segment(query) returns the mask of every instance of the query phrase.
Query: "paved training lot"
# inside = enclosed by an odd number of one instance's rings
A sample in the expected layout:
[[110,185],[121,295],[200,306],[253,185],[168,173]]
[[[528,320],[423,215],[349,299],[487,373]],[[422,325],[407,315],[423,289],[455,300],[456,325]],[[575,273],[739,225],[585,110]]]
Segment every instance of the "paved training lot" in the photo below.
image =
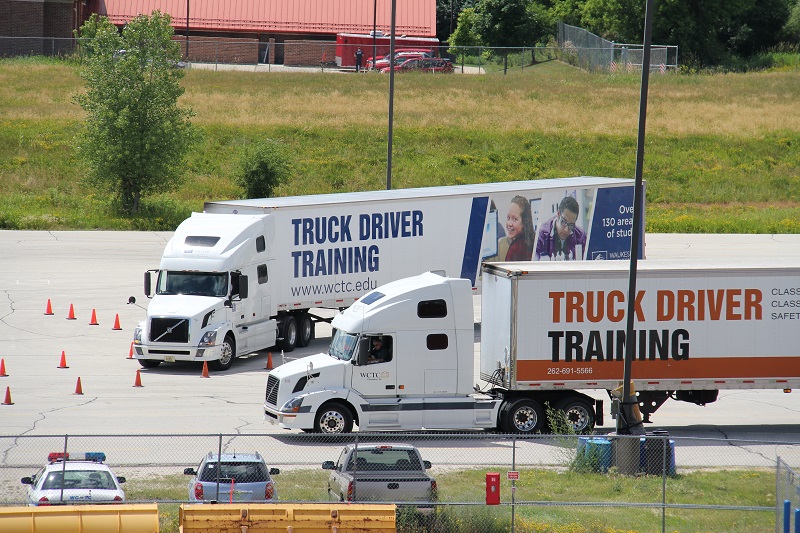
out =
[[[259,353],[236,361],[229,373],[211,373],[210,379],[201,378],[200,364],[174,364],[141,371],[142,388],[133,387],[139,363],[127,359],[134,325],[146,315],[144,309],[125,303],[132,294],[144,306],[147,302],[142,293],[142,275],[147,268],[156,268],[163,248],[171,234],[166,232],[34,232],[0,231],[0,245],[3,251],[0,287],[3,293],[0,303],[0,353],[8,377],[0,377],[0,400],[8,388],[14,405],[0,405],[0,435],[175,433],[260,433],[277,431],[262,420],[262,404],[265,384],[267,353]],[[723,391],[720,401],[703,408],[679,402],[668,402],[652,417],[656,425],[669,428],[671,435],[777,438],[783,441],[800,442],[800,390],[788,395],[778,391]],[[692,235],[648,235],[646,251],[649,258],[729,257],[733,258],[776,257],[800,261],[800,235]],[[326,349],[330,328],[323,325],[318,328],[318,338],[307,348],[286,355],[298,357]],[[122,331],[111,329],[118,313]],[[49,298],[55,315],[44,315]],[[66,320],[71,304],[77,319]],[[94,309],[99,325],[88,324]],[[68,368],[59,368],[63,350]],[[274,352],[273,363],[280,364],[282,354]],[[78,377],[81,381],[82,395],[75,394]],[[606,429],[613,423],[607,415]]]

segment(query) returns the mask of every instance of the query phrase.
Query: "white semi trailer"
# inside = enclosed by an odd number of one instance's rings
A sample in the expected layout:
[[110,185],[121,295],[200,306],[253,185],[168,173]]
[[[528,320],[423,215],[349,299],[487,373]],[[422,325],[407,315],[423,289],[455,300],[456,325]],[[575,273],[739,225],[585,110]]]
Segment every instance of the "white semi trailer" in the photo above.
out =
[[[602,415],[601,404],[579,390],[613,390],[622,383],[625,352],[628,261],[598,261],[577,263],[500,263],[483,265],[480,376],[488,384],[480,390],[474,389],[475,349],[470,281],[428,273],[377,287],[332,320],[335,333],[328,351],[281,365],[268,374],[264,407],[265,419],[284,428],[327,433],[347,433],[357,424],[360,430],[486,429],[525,433],[541,431],[546,427],[545,405],[564,411],[577,432],[588,431]],[[800,383],[800,266],[640,262],[635,307],[635,358],[632,363],[632,376],[643,413],[648,416],[669,398],[704,405],[716,400],[719,389],[796,389]],[[376,362],[370,361],[370,342],[377,337],[390,349]]]
[[[482,261],[502,259],[511,229],[505,221],[525,205],[529,242],[538,237],[537,227],[543,227],[558,214],[560,202],[568,197],[578,212],[569,214],[583,238],[573,250],[578,259],[602,259],[626,256],[630,247],[633,194],[633,180],[587,177],[278,198],[208,202],[203,213],[195,213],[178,227],[165,249],[159,268],[145,274],[145,293],[151,298],[146,319],[135,329],[134,355],[144,367],[154,367],[165,361],[208,361],[216,370],[227,370],[236,356],[277,345],[288,352],[313,340],[315,323],[322,319],[309,311],[315,308],[343,309],[379,285],[430,270],[437,270],[468,279],[475,290],[479,287],[479,268]],[[526,259],[533,254],[530,242]]]

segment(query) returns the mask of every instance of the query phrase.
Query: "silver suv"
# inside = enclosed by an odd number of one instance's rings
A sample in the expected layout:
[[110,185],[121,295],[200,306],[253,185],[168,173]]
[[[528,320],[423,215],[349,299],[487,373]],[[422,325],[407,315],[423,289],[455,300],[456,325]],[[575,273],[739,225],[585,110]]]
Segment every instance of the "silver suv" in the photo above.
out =
[[188,491],[189,501],[198,503],[209,502],[258,501],[271,501],[277,499],[277,492],[271,476],[281,473],[278,468],[268,468],[262,456],[258,453],[244,454],[234,453],[218,456],[210,452],[201,462],[198,468],[186,468],[183,474],[195,476],[189,482]]

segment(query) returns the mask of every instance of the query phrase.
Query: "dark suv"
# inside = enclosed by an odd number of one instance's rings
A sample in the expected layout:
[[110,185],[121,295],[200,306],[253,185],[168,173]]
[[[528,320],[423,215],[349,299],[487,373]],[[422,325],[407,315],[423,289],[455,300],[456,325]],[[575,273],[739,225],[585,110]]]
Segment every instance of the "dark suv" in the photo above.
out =
[[198,468],[186,468],[183,474],[195,476],[190,480],[188,489],[189,501],[200,503],[204,502],[235,501],[269,501],[277,499],[277,492],[271,476],[281,473],[278,468],[268,468],[261,454],[222,454],[219,460],[216,454],[209,453],[201,462]]

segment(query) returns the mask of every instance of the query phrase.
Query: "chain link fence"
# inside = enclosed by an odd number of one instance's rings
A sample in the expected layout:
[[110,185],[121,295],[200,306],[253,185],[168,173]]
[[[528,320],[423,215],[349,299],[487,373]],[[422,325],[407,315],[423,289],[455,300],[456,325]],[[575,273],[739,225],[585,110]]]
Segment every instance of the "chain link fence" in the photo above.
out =
[[[450,60],[456,73],[513,75],[524,73],[537,65],[555,60],[560,60],[590,71],[621,72],[641,70],[642,50],[640,45],[625,45],[612,43],[577,28],[560,24],[564,29],[564,38],[559,31],[559,47],[450,47],[447,43],[424,49],[420,48],[418,52]],[[279,42],[273,40],[210,38],[175,36],[174,40],[180,43],[183,61],[179,65],[200,69],[225,70],[244,70],[258,72],[287,71],[334,71],[355,72],[354,59],[359,45],[338,45],[332,41],[302,40]],[[13,37],[0,37],[0,57],[45,56],[81,60],[80,39],[67,38]],[[657,72],[677,69],[677,47],[653,46],[650,67]],[[375,72],[370,67],[373,53],[372,48],[361,46],[363,55],[362,72]],[[410,49],[399,45],[396,50],[403,51],[396,61],[412,58]],[[376,56],[381,59],[389,53],[379,49]],[[378,69],[388,66],[388,62],[378,64]]]
[[[643,60],[643,45],[637,44],[614,43],[580,28],[559,22],[557,40],[562,60],[585,70],[593,72],[597,71],[613,73],[618,72],[641,72]],[[651,45],[650,70],[663,73],[673,70],[677,70],[678,62],[678,47],[671,45]]]
[[[0,505],[26,505],[28,485],[20,483],[22,477],[35,475],[53,453],[69,454],[73,460],[88,452],[102,452],[115,475],[127,478],[124,487],[128,502],[180,503],[189,501],[191,486],[185,468],[196,468],[207,454],[261,453],[269,467],[281,470],[273,476],[279,502],[329,502],[328,481],[331,472],[322,468],[323,461],[337,461],[346,444],[413,444],[432,467],[426,472],[437,481],[436,501],[415,504],[435,511],[424,515],[428,531],[551,531],[536,528],[548,523],[567,528],[569,524],[595,524],[584,531],[695,531],[699,530],[772,531],[776,521],[775,514],[785,498],[797,505],[798,476],[788,465],[800,465],[800,444],[766,441],[678,438],[661,435],[613,437],[609,436],[509,435],[479,433],[457,434],[428,434],[358,433],[333,437],[288,432],[283,434],[229,434],[0,436]],[[499,478],[499,505],[487,505],[487,474]],[[400,520],[399,531],[417,531],[419,514],[410,507],[411,518]],[[703,525],[712,518],[722,529]],[[355,489],[356,501],[369,496]]]
[[776,518],[776,533],[791,532],[795,532],[800,530],[800,472],[794,469],[780,457],[777,459]]

